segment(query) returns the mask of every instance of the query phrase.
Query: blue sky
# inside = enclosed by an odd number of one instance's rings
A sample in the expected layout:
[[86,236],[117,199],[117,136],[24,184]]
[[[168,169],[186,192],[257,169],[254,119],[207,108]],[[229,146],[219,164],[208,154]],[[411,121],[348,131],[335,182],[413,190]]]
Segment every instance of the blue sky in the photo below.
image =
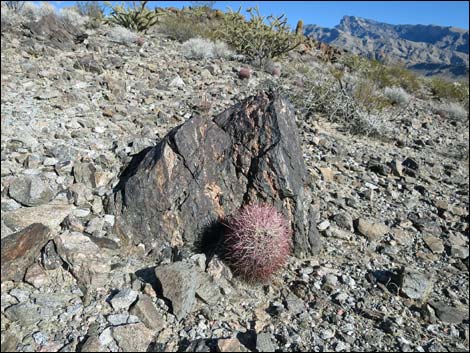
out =
[[[432,24],[444,26],[452,26],[469,29],[469,1],[464,1],[217,1],[214,7],[225,11],[228,6],[236,11],[241,5],[244,9],[258,5],[261,13],[265,15],[273,14],[278,15],[285,13],[292,27],[298,22],[301,18],[305,24],[316,24],[323,27],[335,27],[344,15],[349,15],[362,17],[392,24]],[[149,1],[150,7],[158,6],[163,7],[172,6],[176,7],[191,6],[191,1]],[[73,2],[64,1],[52,2],[58,7],[72,5]],[[111,3],[121,3],[113,1]]]

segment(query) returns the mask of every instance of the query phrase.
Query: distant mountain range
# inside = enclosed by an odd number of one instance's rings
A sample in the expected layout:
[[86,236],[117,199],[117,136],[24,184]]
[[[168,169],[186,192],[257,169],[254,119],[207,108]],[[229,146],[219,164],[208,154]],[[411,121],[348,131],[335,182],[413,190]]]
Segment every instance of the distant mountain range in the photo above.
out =
[[307,25],[303,28],[305,34],[318,40],[360,55],[386,62],[400,62],[410,69],[420,72],[425,75],[441,75],[456,78],[461,78],[468,76],[469,58],[469,31],[459,28],[430,25],[393,25],[353,16],[344,16],[338,25],[333,28],[326,28],[315,25]]

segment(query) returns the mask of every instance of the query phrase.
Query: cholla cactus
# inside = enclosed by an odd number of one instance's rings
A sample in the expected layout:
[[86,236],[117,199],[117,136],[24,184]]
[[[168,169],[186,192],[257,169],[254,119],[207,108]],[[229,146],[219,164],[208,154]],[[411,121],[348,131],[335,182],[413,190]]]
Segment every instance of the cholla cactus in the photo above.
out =
[[244,207],[233,216],[229,220],[227,224],[228,230],[225,240],[225,257],[235,272],[250,282],[265,282],[269,280],[273,274],[284,266],[292,249],[292,231],[288,221],[274,207],[264,204],[253,204]]
[[297,36],[291,32],[291,30],[284,15],[277,17],[271,15],[267,17],[261,16],[257,7],[246,10],[251,15],[248,21],[241,13],[241,6],[237,12],[231,11],[224,15],[221,28],[217,32],[218,37],[231,46],[248,59],[255,62],[261,67],[267,60],[283,56],[300,45],[303,41],[302,36]]
[[138,6],[134,1],[133,8],[125,9],[124,4],[114,6],[109,2],[105,2],[105,5],[111,7],[112,11],[109,17],[105,21],[106,23],[119,25],[126,28],[140,32],[145,32],[157,23],[158,19],[161,14],[155,11],[151,11],[146,8],[147,1],[140,1]]

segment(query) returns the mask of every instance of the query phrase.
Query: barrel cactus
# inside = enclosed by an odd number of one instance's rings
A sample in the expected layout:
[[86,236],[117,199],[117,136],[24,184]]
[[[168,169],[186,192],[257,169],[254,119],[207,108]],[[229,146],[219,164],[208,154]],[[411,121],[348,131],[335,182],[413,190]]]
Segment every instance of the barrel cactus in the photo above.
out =
[[265,204],[252,204],[244,207],[231,217],[226,223],[228,230],[224,240],[225,250],[225,257],[235,273],[239,275],[250,282],[266,282],[286,264],[289,255],[292,249],[292,231],[288,220],[272,206]]

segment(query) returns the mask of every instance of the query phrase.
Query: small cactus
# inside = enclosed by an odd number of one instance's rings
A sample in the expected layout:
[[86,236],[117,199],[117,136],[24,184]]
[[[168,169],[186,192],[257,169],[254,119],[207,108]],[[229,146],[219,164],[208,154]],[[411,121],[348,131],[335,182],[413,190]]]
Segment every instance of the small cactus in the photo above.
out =
[[238,77],[241,79],[249,79],[251,76],[251,70],[249,68],[245,67],[241,67],[238,72]]
[[273,207],[266,204],[254,204],[246,206],[240,210],[228,220],[227,225],[228,231],[226,235],[224,243],[225,247],[225,258],[231,266],[234,272],[250,282],[266,282],[279,270],[285,265],[292,248],[292,231],[288,220]]
[[303,34],[303,20],[299,20],[297,23],[296,30],[295,29],[295,34],[298,36]]
[[139,46],[142,47],[145,43],[145,38],[141,36],[140,36],[136,39],[135,43]]

